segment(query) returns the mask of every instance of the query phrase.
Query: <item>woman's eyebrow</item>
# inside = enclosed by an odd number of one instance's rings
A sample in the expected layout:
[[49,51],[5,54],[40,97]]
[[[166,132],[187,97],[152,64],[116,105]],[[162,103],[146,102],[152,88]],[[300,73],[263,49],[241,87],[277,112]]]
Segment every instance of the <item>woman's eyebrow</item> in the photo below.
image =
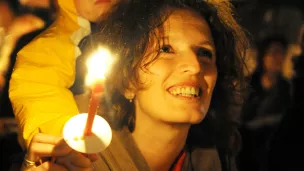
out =
[[200,45],[207,45],[213,47],[214,47],[214,45],[211,41],[207,40],[202,40],[204,41],[201,41],[197,44]]
[[[215,46],[213,42],[209,40],[203,40],[201,41],[195,45],[198,46],[196,45],[200,46],[205,46],[214,52],[216,51],[215,48]],[[160,42],[164,44],[169,44],[170,40],[169,36],[161,36],[159,40],[163,42]]]
[[169,43],[169,36],[162,36],[161,35],[160,40],[164,42],[162,43]]
[[206,46],[212,50],[215,51],[215,48],[214,43],[208,40],[202,40],[204,41],[200,41],[197,45],[202,46]]

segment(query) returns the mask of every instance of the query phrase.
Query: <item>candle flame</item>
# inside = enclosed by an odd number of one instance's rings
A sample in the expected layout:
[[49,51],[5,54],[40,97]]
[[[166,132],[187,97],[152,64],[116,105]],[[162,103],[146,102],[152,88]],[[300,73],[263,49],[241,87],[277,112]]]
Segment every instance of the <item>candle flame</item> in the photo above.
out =
[[110,51],[104,48],[98,48],[98,50],[89,57],[87,62],[88,72],[88,73],[86,77],[86,83],[87,85],[91,85],[95,82],[104,80],[106,75],[109,70],[110,65],[113,63],[113,59],[111,54]]

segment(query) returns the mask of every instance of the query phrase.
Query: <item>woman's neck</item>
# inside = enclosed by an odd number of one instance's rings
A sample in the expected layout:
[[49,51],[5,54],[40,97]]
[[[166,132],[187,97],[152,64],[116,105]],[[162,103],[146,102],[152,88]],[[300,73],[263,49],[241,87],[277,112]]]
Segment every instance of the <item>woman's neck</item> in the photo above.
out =
[[184,148],[190,126],[189,124],[180,124],[170,125],[167,123],[163,123],[149,119],[144,120],[137,117],[136,122],[135,130],[132,135],[139,149],[149,166],[152,171],[168,171],[180,153]]

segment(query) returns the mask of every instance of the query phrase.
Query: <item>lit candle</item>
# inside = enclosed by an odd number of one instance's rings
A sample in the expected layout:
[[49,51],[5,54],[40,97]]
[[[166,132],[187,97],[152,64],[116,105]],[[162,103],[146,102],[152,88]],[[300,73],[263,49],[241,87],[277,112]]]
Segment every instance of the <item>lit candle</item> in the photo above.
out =
[[92,127],[95,115],[99,106],[100,100],[100,96],[103,92],[103,82],[99,81],[101,82],[98,82],[94,83],[92,87],[92,91],[88,108],[88,117],[87,119],[85,128],[84,132],[84,136],[88,136],[92,134]]
[[99,106],[100,98],[100,97],[103,92],[104,87],[103,83],[104,83],[105,76],[113,60],[111,55],[109,51],[105,49],[99,48],[97,52],[92,55],[88,60],[87,64],[88,70],[88,74],[86,78],[86,83],[90,86],[92,87],[90,101],[88,111],[88,116],[84,132],[84,136],[88,136],[92,134],[92,127],[95,115]]
[[104,80],[109,68],[113,61],[112,57],[109,51],[105,49],[99,48],[96,53],[90,56],[87,61],[88,73],[86,77],[86,84],[91,87],[91,94],[90,101],[88,109],[88,113],[79,114],[71,118],[65,125],[63,129],[63,135],[64,139],[69,146],[75,150],[84,153],[88,154],[97,153],[103,151],[110,144],[112,137],[112,133],[111,128],[105,119],[98,115],[96,115],[97,110],[99,106],[100,98],[104,90]]

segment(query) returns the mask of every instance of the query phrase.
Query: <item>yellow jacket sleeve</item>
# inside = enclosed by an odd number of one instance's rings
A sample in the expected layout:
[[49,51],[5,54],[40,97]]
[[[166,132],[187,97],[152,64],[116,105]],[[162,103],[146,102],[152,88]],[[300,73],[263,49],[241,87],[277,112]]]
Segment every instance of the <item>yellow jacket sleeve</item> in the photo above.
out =
[[69,118],[78,113],[77,105],[69,88],[74,82],[75,72],[75,61],[80,52],[77,44],[82,38],[90,33],[89,22],[77,16],[75,8],[73,6],[73,0],[59,0],[60,12],[57,20],[44,32],[18,52],[15,67],[10,82],[9,94],[19,129],[19,141],[22,146],[27,148],[32,138],[36,133],[41,132],[56,135],[61,135],[62,129],[65,123]]

